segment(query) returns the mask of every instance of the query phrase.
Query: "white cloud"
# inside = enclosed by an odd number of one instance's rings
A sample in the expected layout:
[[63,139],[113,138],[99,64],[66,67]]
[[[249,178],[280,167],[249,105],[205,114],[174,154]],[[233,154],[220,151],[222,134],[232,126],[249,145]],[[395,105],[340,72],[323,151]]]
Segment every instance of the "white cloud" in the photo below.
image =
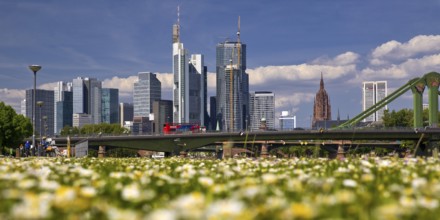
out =
[[434,54],[432,55],[428,55],[418,58],[408,59],[402,63],[398,64],[392,64],[380,67],[376,67],[372,66],[371,67],[367,67],[360,71],[360,75],[354,81],[358,82],[366,80],[383,80],[396,79],[409,80],[413,78],[422,76],[427,73],[433,71],[439,71],[440,67],[440,54]]
[[6,103],[4,104],[12,106],[19,114],[21,107],[21,102],[25,97],[25,90],[16,89],[0,88],[0,101]]
[[273,82],[284,82],[288,81],[292,82],[302,80],[315,80],[320,78],[321,73],[325,73],[326,79],[336,79],[347,75],[356,71],[356,65],[336,66],[323,65],[319,65],[299,64],[301,65],[281,66],[270,66],[260,67],[253,69],[248,69],[250,85],[256,85],[267,84]]
[[313,102],[315,94],[311,93],[307,93],[295,92],[297,93],[285,94],[275,94],[275,104],[276,108],[281,110],[285,110],[298,109],[293,107],[297,106],[301,106],[299,105],[306,103]]
[[354,64],[358,62],[360,57],[360,55],[356,53],[349,51],[332,58],[326,57],[321,57],[312,61],[311,63],[314,64],[324,65],[335,66],[344,66]]
[[385,43],[376,48],[372,51],[371,56],[370,65],[379,65],[390,64],[397,61],[401,61],[409,58],[431,54],[440,52],[440,35],[418,35],[407,42],[403,43],[393,40]]

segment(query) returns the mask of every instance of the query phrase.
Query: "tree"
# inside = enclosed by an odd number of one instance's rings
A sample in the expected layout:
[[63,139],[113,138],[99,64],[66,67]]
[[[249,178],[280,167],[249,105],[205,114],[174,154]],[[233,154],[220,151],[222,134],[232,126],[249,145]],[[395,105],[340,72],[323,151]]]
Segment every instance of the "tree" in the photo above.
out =
[[26,118],[25,116],[16,114],[15,110],[11,106],[7,105],[6,106],[4,102],[0,102],[0,146],[4,152],[5,146],[12,147],[17,147],[22,142],[24,138],[32,135],[32,125],[30,119]]
[[[392,110],[391,113],[388,109],[384,111],[383,122],[385,127],[413,127],[414,115],[414,114],[412,109],[402,109],[398,111]],[[428,126],[429,110],[424,108],[423,113],[423,126]],[[439,112],[439,116],[440,118],[440,114]]]

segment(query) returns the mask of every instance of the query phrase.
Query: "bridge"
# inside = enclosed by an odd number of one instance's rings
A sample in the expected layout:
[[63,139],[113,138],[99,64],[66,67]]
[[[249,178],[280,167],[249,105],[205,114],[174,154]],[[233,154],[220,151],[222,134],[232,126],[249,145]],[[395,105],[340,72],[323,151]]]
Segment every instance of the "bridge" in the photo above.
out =
[[[418,143],[440,141],[440,130],[436,129],[425,129],[387,130],[360,130],[352,129],[350,130],[328,130],[322,131],[312,130],[278,131],[239,132],[233,133],[211,133],[189,134],[163,135],[122,136],[84,137],[73,137],[69,139],[73,145],[87,141],[88,146],[101,146],[167,152],[174,155],[184,152],[192,151],[205,146],[214,145],[220,145],[224,146],[231,143],[237,143],[249,146],[255,144],[263,147],[269,145],[277,147],[284,146],[287,144],[302,144],[308,142],[309,145],[314,142],[341,145],[358,141],[369,141],[373,143],[378,141],[387,142],[398,142],[407,140],[414,141]],[[67,144],[67,137],[54,138],[57,144],[63,145]]]
[[[70,138],[71,143],[75,145],[84,142],[91,146],[101,146],[147,150],[154,151],[167,152],[174,155],[184,152],[190,151],[211,145],[226,145],[236,144],[244,146],[248,144],[256,144],[266,149],[268,145],[276,147],[282,147],[285,143],[298,144],[307,142],[311,143],[314,141],[324,143],[323,147],[337,143],[339,147],[343,146],[354,141],[369,141],[378,145],[377,141],[382,141],[383,145],[391,142],[398,143],[405,140],[413,141],[417,144],[417,148],[421,144],[437,147],[440,140],[440,131],[438,128],[438,102],[440,78],[440,74],[435,72],[430,72],[419,78],[414,78],[376,104],[334,129],[326,130],[265,131],[226,133],[210,133],[165,135],[94,137],[74,137]],[[402,95],[410,89],[413,95],[414,119],[413,129],[399,130],[367,130],[364,128],[355,128],[359,122],[380,109]],[[423,109],[423,93],[426,87],[428,87],[429,115],[428,127],[424,130],[422,117]],[[67,138],[54,138],[57,144],[67,144]],[[338,142],[328,142],[330,141],[340,141]]]

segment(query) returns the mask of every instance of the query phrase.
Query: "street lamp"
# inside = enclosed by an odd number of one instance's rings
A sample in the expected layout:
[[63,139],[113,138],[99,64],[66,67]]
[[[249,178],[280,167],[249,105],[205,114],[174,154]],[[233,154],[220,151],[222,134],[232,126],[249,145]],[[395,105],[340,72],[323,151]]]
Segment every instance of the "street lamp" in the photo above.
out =
[[32,119],[33,129],[32,142],[32,146],[35,147],[35,111],[36,87],[36,74],[41,68],[41,66],[37,65],[30,65],[29,68],[33,73],[34,75],[33,95],[32,102]]
[[42,137],[42,124],[41,109],[44,103],[43,101],[37,101],[37,104],[39,108],[39,129],[40,143],[36,149],[37,151],[37,156],[40,156],[40,146],[42,143],[43,142]]

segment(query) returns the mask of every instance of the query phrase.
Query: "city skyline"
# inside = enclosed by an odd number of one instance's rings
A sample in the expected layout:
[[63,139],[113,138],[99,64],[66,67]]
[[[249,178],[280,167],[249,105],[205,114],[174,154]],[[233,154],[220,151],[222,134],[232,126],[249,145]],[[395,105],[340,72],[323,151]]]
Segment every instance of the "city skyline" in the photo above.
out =
[[[163,99],[172,99],[171,32],[171,26],[175,21],[176,6],[180,4],[181,14],[182,38],[190,53],[204,54],[205,64],[208,68],[208,97],[215,95],[215,46],[226,39],[235,39],[237,18],[241,16],[242,42],[248,45],[247,60],[247,72],[249,76],[249,91],[269,90],[276,94],[276,115],[285,110],[293,111],[298,120],[298,126],[306,127],[313,112],[313,100],[322,72],[326,81],[326,88],[334,109],[340,109],[341,117],[354,116],[362,111],[362,81],[388,81],[389,93],[409,80],[431,71],[440,71],[440,30],[436,30],[440,22],[438,11],[440,2],[432,0],[420,2],[404,1],[373,1],[353,3],[347,1],[285,2],[269,6],[263,2],[245,1],[237,3],[228,0],[223,4],[195,1],[171,1],[167,2],[139,1],[124,3],[113,1],[41,2],[26,1],[0,3],[1,20],[0,25],[4,31],[0,36],[0,100],[19,110],[21,100],[25,98],[25,90],[32,88],[32,75],[26,67],[31,64],[40,64],[43,68],[37,75],[37,88],[52,90],[57,81],[68,82],[75,77],[84,76],[96,78],[103,82],[103,88],[119,88],[121,102],[130,102],[132,86],[138,72],[155,72],[162,83]],[[411,95],[409,91],[407,96],[398,99],[389,105],[389,109],[411,108]]]

